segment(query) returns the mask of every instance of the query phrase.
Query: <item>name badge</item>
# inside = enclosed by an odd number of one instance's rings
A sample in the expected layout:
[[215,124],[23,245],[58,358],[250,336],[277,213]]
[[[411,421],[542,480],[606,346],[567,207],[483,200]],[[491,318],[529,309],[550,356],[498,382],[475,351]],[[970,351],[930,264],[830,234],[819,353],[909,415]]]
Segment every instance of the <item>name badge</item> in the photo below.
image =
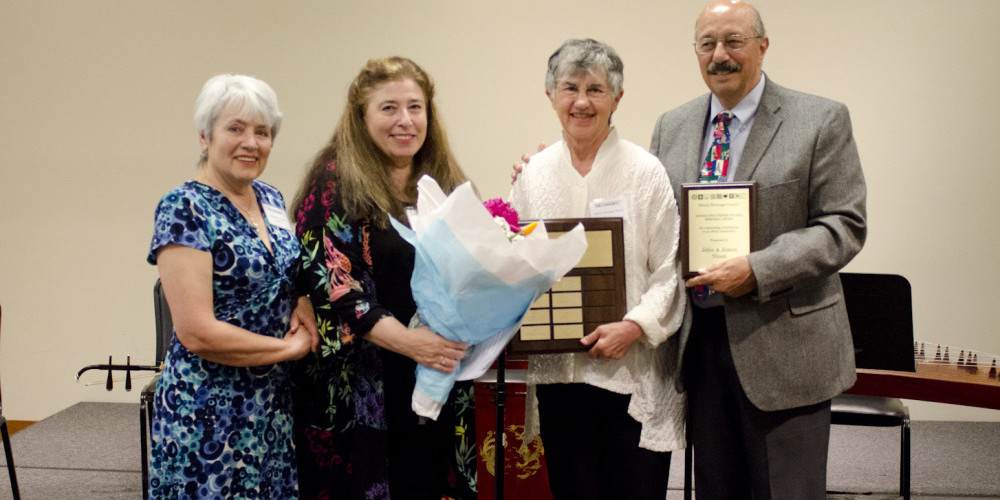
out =
[[614,198],[612,199],[595,199],[590,202],[589,213],[589,217],[596,218],[610,218],[619,217],[626,220],[626,203],[624,198]]
[[270,224],[274,226],[285,230],[289,232],[294,232],[289,219],[284,210],[276,206],[265,204],[263,206],[265,216]]

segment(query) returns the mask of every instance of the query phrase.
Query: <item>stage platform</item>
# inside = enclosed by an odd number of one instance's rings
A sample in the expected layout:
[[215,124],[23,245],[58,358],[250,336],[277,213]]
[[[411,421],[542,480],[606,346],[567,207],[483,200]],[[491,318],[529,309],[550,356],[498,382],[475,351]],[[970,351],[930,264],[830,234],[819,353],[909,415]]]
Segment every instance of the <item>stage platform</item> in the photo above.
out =
[[[138,404],[82,402],[74,405],[11,436],[22,499],[26,500],[141,499]],[[973,499],[1000,498],[1000,422],[939,422],[919,421],[912,423],[912,497],[919,500]],[[898,428],[878,428],[835,426],[832,431],[828,486],[831,499],[868,499],[897,498],[899,438]],[[682,496],[683,453],[675,453],[671,467],[668,500],[680,500]],[[0,476],[0,500],[10,498],[10,486],[4,471]],[[492,495],[480,495],[484,500]]]

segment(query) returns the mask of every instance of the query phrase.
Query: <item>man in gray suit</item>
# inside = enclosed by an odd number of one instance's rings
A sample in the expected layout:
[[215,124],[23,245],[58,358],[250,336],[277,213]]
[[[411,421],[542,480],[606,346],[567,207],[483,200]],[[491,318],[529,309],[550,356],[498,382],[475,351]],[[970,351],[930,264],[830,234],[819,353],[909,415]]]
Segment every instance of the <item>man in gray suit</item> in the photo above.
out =
[[759,13],[747,3],[725,0],[708,5],[696,23],[695,49],[704,79],[711,92],[660,116],[650,147],[667,169],[675,195],[681,197],[681,183],[698,182],[713,138],[713,117],[726,110],[734,114],[728,124],[729,167],[717,181],[756,182],[758,187],[757,250],[700,271],[686,285],[707,288],[711,293],[693,295],[681,334],[683,384],[688,393],[690,435],[694,450],[697,499],[825,499],[826,468],[830,423],[830,400],[855,382],[854,352],[838,271],[860,251],[866,236],[865,184],[845,105],[780,87],[762,73],[762,61],[769,44]]

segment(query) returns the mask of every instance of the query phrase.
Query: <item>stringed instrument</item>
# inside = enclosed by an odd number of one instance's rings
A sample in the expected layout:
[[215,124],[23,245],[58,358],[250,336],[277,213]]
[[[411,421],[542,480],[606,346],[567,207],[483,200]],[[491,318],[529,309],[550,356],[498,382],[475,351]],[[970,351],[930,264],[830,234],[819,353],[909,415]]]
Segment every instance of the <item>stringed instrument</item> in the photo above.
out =
[[909,399],[994,409],[1000,409],[1000,374],[996,355],[988,354],[927,342],[914,342],[913,352],[916,372],[857,368],[857,383],[846,393]]
[[[127,357],[126,365],[116,364],[112,363],[112,356],[109,355],[108,363],[88,365],[80,369],[75,377],[78,382],[84,373],[93,370],[107,370],[107,377],[104,383],[107,391],[112,391],[114,386],[114,382],[123,380],[113,376],[113,372],[118,371],[124,371],[125,391],[131,391],[132,387],[133,371],[145,371],[159,373],[162,369],[162,363],[159,365],[135,365],[131,364],[131,356]],[[156,374],[149,374],[148,376],[138,375],[133,378],[151,378]],[[95,385],[99,382],[92,382],[85,384],[88,386]]]

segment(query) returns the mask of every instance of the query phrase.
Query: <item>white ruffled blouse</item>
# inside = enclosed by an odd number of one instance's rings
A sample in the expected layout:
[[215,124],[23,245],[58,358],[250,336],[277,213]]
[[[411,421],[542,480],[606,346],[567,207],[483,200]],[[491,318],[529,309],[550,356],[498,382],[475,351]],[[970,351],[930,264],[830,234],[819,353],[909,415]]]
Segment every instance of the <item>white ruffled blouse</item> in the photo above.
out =
[[572,167],[570,152],[564,141],[559,141],[533,156],[518,177],[509,199],[523,219],[588,217],[588,207],[593,199],[624,199],[624,228],[627,312],[623,319],[635,321],[645,333],[621,360],[592,360],[584,353],[532,355],[529,361],[525,427],[525,442],[530,442],[538,432],[537,400],[534,389],[536,384],[567,383],[585,383],[617,393],[631,395],[628,413],[642,425],[640,447],[655,451],[679,450],[684,448],[685,396],[676,392],[673,377],[677,343],[665,341],[679,329],[683,319],[686,297],[676,254],[680,223],[674,195],[664,168],[657,158],[635,144],[618,138],[613,128],[597,154],[590,172],[583,177]]

